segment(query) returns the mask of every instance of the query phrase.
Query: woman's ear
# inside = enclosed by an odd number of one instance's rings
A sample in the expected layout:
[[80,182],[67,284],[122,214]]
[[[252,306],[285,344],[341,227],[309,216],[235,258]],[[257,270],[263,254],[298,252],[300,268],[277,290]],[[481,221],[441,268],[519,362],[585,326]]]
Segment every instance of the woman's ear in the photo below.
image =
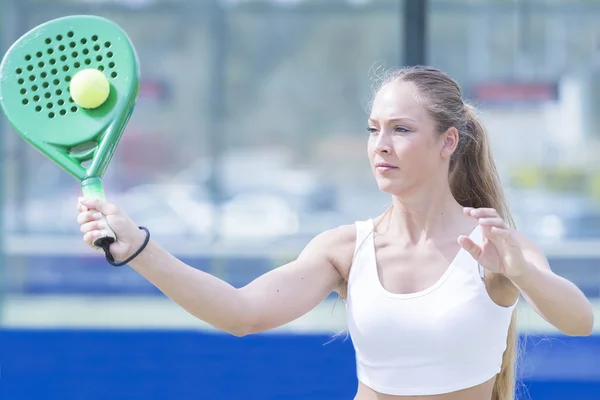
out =
[[457,128],[451,127],[442,134],[443,141],[440,155],[445,159],[449,159],[457,148],[459,140],[459,134]]

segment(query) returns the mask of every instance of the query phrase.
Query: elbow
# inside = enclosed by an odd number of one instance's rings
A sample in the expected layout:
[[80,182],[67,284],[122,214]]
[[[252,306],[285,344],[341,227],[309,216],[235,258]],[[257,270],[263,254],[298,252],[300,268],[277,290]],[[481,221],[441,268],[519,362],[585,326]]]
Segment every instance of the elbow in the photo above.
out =
[[248,325],[244,324],[240,324],[235,326],[227,328],[226,332],[234,336],[238,337],[242,337],[255,333],[255,331]]
[[244,337],[254,332],[250,329],[244,324],[230,324],[226,325],[220,324],[211,324],[212,327],[218,331],[232,335],[238,337]]
[[562,333],[568,336],[577,337],[584,337],[589,336],[592,334],[593,330],[586,327],[583,328],[571,329],[566,329],[562,330]]
[[572,325],[561,330],[563,333],[569,336],[589,336],[593,333],[594,327],[594,317],[593,313],[589,313],[580,319],[579,323],[572,324]]
[[227,333],[237,337],[242,337],[258,333],[265,331],[266,330],[261,328],[255,324],[241,324],[231,328],[227,330]]
[[244,319],[242,316],[233,319],[230,323],[223,327],[223,331],[231,335],[238,337],[242,337],[256,333],[261,332],[261,329],[259,329],[259,324],[255,322],[254,318],[250,318],[250,314],[247,312]]

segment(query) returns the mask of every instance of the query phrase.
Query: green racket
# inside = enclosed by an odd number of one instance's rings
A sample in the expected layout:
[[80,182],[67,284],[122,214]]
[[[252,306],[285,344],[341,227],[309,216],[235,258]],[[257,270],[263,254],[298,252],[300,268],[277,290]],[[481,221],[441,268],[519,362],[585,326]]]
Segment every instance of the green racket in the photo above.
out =
[[[35,27],[15,42],[5,55],[0,66],[0,105],[9,122],[18,134],[48,158],[80,181],[85,197],[105,198],[104,189],[101,180],[110,162],[136,104],[140,77],[138,57],[130,40],[124,31],[113,22],[100,17],[87,15],[77,15],[55,19]],[[78,71],[91,68],[102,71],[109,81],[110,91],[107,100],[97,108],[87,109],[78,106],[69,93],[69,86],[72,78]],[[93,244],[106,250],[117,237],[111,230],[106,236],[96,239]]]

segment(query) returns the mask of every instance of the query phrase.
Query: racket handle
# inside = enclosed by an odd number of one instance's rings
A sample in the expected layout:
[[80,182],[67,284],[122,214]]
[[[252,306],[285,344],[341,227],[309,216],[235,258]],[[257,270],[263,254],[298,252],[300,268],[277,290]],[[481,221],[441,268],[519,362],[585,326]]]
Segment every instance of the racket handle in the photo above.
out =
[[[94,177],[92,178],[88,178],[82,181],[82,191],[84,196],[87,197],[96,198],[104,200],[106,199],[103,186],[101,180],[98,178]],[[94,240],[93,245],[100,248],[107,249],[110,244],[116,241],[116,235],[109,226],[104,215],[102,219],[106,228],[102,231],[104,235]]]

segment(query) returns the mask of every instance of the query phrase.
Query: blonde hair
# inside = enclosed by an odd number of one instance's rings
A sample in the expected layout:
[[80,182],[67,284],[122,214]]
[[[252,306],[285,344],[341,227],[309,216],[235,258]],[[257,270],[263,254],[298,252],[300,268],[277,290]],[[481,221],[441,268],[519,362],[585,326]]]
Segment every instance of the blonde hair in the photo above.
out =
[[[453,197],[464,207],[483,207],[496,209],[509,226],[514,226],[514,221],[508,208],[495,163],[492,156],[486,131],[477,117],[474,108],[463,100],[458,83],[439,70],[431,67],[416,66],[401,69],[393,72],[383,81],[380,87],[392,82],[408,82],[414,85],[419,93],[419,99],[437,124],[437,131],[441,134],[451,127],[456,127],[460,136],[457,148],[451,158],[449,168],[449,182]],[[516,380],[515,374],[517,355],[517,345],[516,312],[513,312],[508,331],[506,349],[503,355],[501,370],[497,376],[493,389],[492,400],[514,400]],[[346,297],[347,287],[343,289],[342,297]]]

